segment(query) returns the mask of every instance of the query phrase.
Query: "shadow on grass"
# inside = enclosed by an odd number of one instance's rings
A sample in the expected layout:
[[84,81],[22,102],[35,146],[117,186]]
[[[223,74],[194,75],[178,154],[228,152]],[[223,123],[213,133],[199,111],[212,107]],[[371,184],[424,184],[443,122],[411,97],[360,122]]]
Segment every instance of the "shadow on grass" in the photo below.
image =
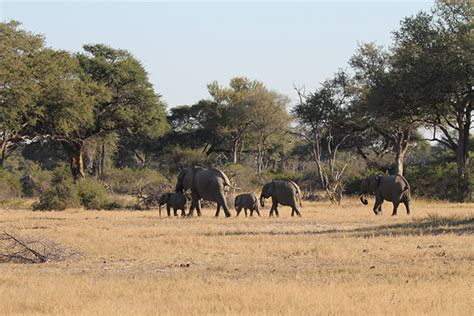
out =
[[277,230],[271,231],[225,231],[209,233],[204,233],[205,236],[236,236],[281,235],[332,235],[339,234],[348,235],[356,237],[402,236],[436,235],[445,234],[470,235],[474,233],[474,216],[459,216],[445,217],[437,215],[428,215],[427,217],[421,218],[415,218],[408,222],[389,225],[374,226],[352,229],[328,229],[324,230],[282,231]]

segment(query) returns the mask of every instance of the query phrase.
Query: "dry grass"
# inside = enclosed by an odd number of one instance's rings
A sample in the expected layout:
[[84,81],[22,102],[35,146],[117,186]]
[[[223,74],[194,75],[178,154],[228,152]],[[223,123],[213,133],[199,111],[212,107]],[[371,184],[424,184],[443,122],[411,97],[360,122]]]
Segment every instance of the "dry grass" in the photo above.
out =
[[362,206],[354,199],[339,207],[323,203],[305,203],[301,218],[290,218],[290,209],[282,208],[280,219],[268,219],[268,208],[263,218],[211,218],[215,210],[204,210],[204,218],[182,219],[159,219],[157,212],[94,211],[72,210],[61,212],[33,212],[25,210],[0,210],[0,229],[13,229],[30,235],[37,233],[81,252],[83,256],[65,261],[31,265],[9,263],[0,265],[0,314],[268,314],[306,315],[323,314],[415,314],[474,315],[474,270],[474,204],[455,204],[415,201],[412,216],[406,216],[402,206],[397,217],[391,217],[387,204],[384,216],[374,216],[369,207]]

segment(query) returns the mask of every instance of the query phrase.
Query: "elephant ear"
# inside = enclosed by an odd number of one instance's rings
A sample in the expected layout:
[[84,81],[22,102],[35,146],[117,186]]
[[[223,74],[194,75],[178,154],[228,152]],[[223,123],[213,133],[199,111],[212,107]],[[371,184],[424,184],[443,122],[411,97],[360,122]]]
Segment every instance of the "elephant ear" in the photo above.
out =
[[378,189],[380,182],[380,177],[376,176],[371,176],[368,182],[368,186],[369,192],[373,193],[374,192]]

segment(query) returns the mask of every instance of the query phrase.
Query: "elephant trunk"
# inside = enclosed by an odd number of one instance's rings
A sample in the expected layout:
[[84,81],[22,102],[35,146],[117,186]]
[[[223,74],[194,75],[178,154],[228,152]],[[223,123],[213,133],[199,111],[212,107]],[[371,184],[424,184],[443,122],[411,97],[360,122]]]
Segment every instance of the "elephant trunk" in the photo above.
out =
[[364,193],[360,194],[360,201],[363,203],[361,204],[367,205],[368,203],[367,199],[364,198]]

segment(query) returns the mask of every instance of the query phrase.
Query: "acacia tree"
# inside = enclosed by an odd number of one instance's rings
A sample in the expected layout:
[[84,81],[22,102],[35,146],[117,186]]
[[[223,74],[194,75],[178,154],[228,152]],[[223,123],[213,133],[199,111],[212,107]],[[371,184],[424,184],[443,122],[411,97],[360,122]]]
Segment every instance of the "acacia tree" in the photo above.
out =
[[143,67],[131,54],[123,50],[116,50],[103,45],[88,45],[84,47],[85,53],[72,56],[64,52],[51,52],[49,57],[50,63],[46,63],[44,68],[48,75],[48,80],[42,81],[43,91],[40,105],[42,111],[40,119],[35,126],[35,132],[48,138],[61,143],[68,156],[73,178],[77,180],[84,177],[83,156],[86,142],[91,139],[96,140],[113,132],[125,133],[131,135],[159,136],[165,132],[167,125],[164,112],[164,105],[160,100],[160,96],[155,93]]
[[248,94],[245,101],[249,104],[249,110],[251,115],[249,128],[256,141],[256,171],[259,176],[263,170],[264,166],[265,155],[270,146],[275,143],[280,143],[289,129],[291,118],[287,110],[289,103],[289,98],[274,91],[268,91],[265,87],[261,86],[256,88]]
[[213,82],[208,85],[209,92],[215,102],[223,107],[222,119],[225,124],[225,128],[224,132],[230,140],[231,163],[238,163],[239,158],[239,154],[243,149],[245,139],[249,134],[249,128],[252,123],[253,115],[252,108],[253,104],[249,102],[249,95],[257,89],[264,89],[264,84],[258,81],[252,81],[244,77],[235,77],[230,80],[229,87],[221,87],[217,82]]
[[315,92],[305,95],[303,91],[299,91],[300,101],[292,110],[298,124],[298,128],[294,133],[304,139],[311,148],[311,155],[317,169],[321,186],[327,193],[333,203],[340,203],[344,189],[343,176],[348,163],[339,163],[338,158],[339,150],[350,144],[350,139],[358,132],[356,119],[351,112],[351,106],[354,98],[352,81],[345,72],[339,71],[334,77],[323,82]]
[[[355,108],[361,117],[366,119],[368,129],[365,133],[377,132],[383,139],[383,152],[393,151],[395,159],[395,174],[403,175],[405,158],[413,135],[419,126],[417,96],[419,90],[414,82],[407,81],[405,77],[400,75],[396,65],[396,56],[390,54],[381,48],[370,43],[360,46],[356,54],[351,58],[350,63],[354,70],[360,97]],[[376,138],[372,140],[380,141]]]
[[458,182],[457,189],[459,202],[468,200],[470,195],[469,154],[469,139],[472,126],[473,98],[473,66],[474,38],[472,32],[473,8],[468,0],[461,1],[438,1],[431,14],[423,12],[403,20],[399,31],[395,32],[395,44],[396,64],[401,76],[419,89],[419,106],[422,113],[420,120],[428,126],[433,128],[433,136],[431,140],[438,142],[453,152],[456,158]]
[[7,23],[0,23],[0,167],[2,167],[6,159],[13,153],[16,148],[28,138],[28,127],[35,122],[37,107],[35,107],[35,102],[40,94],[40,88],[38,83],[40,79],[37,69],[41,61],[41,52],[45,49],[43,37],[23,30],[19,29],[20,23],[15,21],[11,21]]
[[95,107],[98,103],[109,99],[110,95],[103,86],[91,80],[84,73],[75,57],[64,51],[56,51],[48,49],[41,54],[43,62],[40,70],[44,79],[40,81],[41,95],[37,102],[38,110],[35,123],[29,131],[30,135],[62,144],[64,149],[67,154],[73,178],[77,180],[84,176],[83,160],[84,146],[86,140],[89,136],[89,131],[93,128]]

